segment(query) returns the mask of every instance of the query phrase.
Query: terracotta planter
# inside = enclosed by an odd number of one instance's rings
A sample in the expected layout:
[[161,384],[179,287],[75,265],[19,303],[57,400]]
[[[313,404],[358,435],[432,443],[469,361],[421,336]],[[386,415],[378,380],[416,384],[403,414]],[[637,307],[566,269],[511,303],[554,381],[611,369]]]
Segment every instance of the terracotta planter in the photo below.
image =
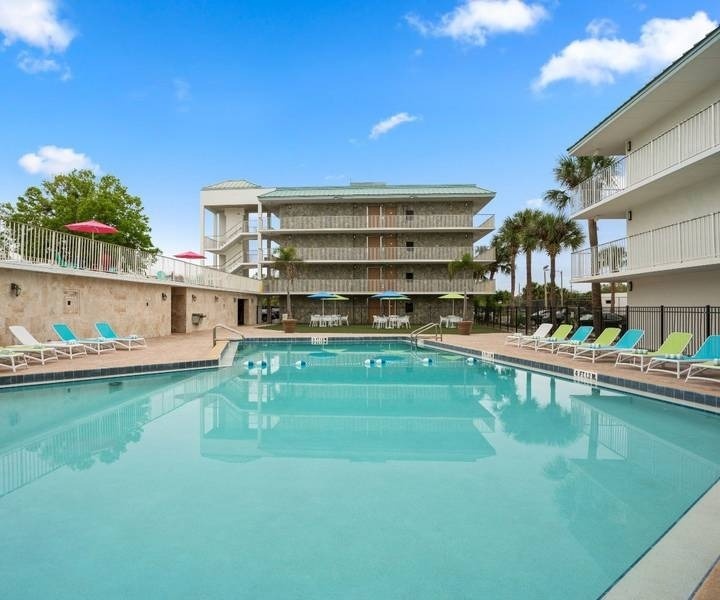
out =
[[294,333],[296,332],[297,320],[295,319],[285,319],[283,322],[283,329],[285,333]]
[[471,331],[473,323],[472,321],[460,321],[458,324],[458,333],[461,335],[469,335]]

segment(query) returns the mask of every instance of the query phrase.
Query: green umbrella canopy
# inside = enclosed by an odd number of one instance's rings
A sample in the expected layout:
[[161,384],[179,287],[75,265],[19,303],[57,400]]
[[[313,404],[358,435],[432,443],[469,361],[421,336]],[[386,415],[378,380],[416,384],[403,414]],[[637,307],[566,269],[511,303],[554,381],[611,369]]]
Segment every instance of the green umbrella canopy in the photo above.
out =
[[464,295],[460,293],[455,292],[451,292],[438,297],[440,298],[438,299],[448,299],[452,300],[459,299],[463,299]]
[[334,294],[333,297],[327,299],[339,301],[345,301],[350,299],[348,298],[338,294]]

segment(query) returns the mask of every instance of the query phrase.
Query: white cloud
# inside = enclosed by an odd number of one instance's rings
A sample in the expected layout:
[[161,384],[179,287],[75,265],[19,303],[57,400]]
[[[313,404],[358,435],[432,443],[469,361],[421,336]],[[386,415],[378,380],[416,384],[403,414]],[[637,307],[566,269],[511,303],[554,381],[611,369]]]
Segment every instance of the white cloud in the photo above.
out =
[[589,35],[594,38],[606,36],[607,37],[614,36],[618,30],[618,25],[612,20],[608,18],[597,18],[599,19],[594,19],[587,25],[586,30]]
[[71,72],[69,67],[65,64],[58,63],[54,58],[46,57],[40,57],[34,56],[25,51],[21,51],[17,58],[17,66],[23,71],[30,74],[34,74],[48,72],[59,72],[61,81],[66,81],[71,79]]
[[69,24],[60,21],[57,16],[58,1],[54,0],[1,0],[0,5],[0,31],[4,37],[4,45],[9,46],[17,41],[21,41],[28,45],[43,49],[48,52],[62,52],[67,48],[74,36],[74,32]]
[[[681,19],[651,19],[642,26],[639,40],[634,42],[608,37],[594,37],[573,41],[558,54],[554,55],[542,68],[539,76],[533,84],[535,90],[541,90],[554,82],[566,79],[570,79],[595,85],[614,82],[616,76],[636,71],[655,69],[666,66],[681,55],[717,26],[716,22],[711,20],[705,12],[699,10],[692,17]],[[588,31],[602,31],[604,27],[588,27]]]
[[28,173],[35,174],[53,175],[68,172],[74,169],[90,169],[94,171],[99,171],[99,166],[93,162],[87,155],[77,152],[71,148],[62,148],[52,145],[40,147],[37,153],[28,153],[24,155],[18,160],[18,164]]
[[543,204],[543,200],[539,198],[534,198],[536,199],[531,199],[526,201],[526,206],[529,208],[537,209],[542,208]]
[[410,14],[405,17],[406,22],[424,36],[447,37],[475,45],[482,46],[486,44],[488,35],[499,33],[520,33],[528,30],[547,17],[548,13],[541,4],[530,4],[522,0],[466,0],[450,12],[443,15],[437,23],[427,21],[416,15]]
[[401,112],[396,114],[377,123],[372,128],[369,137],[371,139],[376,139],[382,135],[385,134],[394,128],[404,123],[412,122],[418,120],[418,117],[405,112]]

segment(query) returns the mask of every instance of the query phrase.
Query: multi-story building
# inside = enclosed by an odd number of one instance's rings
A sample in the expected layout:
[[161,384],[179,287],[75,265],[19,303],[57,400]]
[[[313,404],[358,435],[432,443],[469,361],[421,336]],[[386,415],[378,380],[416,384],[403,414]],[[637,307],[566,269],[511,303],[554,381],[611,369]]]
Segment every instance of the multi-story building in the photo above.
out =
[[628,281],[628,305],[717,305],[720,294],[720,29],[716,29],[682,56],[568,149],[575,156],[604,155],[618,157],[615,164],[580,184],[574,194],[573,217],[577,219],[625,219],[627,236],[572,254],[572,282]]
[[393,310],[400,314],[409,314],[413,324],[425,323],[451,311],[449,301],[437,299],[441,295],[453,291],[475,295],[495,293],[495,282],[467,274],[449,277],[447,264],[471,252],[480,271],[494,260],[494,252],[476,244],[494,229],[494,215],[479,214],[495,194],[472,184],[448,185],[390,185],[382,183],[353,183],[347,186],[319,187],[265,188],[243,180],[232,180],[208,186],[201,191],[203,233],[208,218],[212,219],[212,234],[204,234],[204,249],[216,254],[216,265],[228,272],[262,277],[264,296],[284,296],[286,285],[273,267],[273,251],[280,246],[295,246],[301,261],[292,289],[294,316],[302,321],[320,310],[320,303],[306,297],[318,291],[330,291],[350,298],[337,308],[355,323],[368,323],[373,315],[388,311],[371,295],[391,289],[403,293],[411,300],[396,303]]

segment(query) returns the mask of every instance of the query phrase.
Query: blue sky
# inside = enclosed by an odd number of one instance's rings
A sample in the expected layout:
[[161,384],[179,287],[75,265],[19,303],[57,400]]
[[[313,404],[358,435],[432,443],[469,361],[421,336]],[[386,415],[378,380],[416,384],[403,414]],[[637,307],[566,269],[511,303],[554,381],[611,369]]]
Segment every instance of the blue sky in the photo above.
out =
[[[720,15],[716,2],[610,0],[603,2],[495,0],[412,0],[258,1],[130,2],[63,0],[0,0],[0,72],[2,80],[0,167],[0,201],[12,201],[28,187],[58,171],[85,166],[116,175],[144,202],[155,242],[167,254],[199,246],[199,188],[224,179],[245,178],[263,185],[343,185],[351,180],[402,183],[474,183],[498,192],[486,211],[496,214],[498,223],[517,210],[537,204],[544,191],[554,186],[551,169],[564,150],[711,28]],[[622,223],[601,222],[601,242],[624,235]],[[543,257],[535,259],[535,280],[542,280]],[[560,263],[569,280],[569,256]]]

